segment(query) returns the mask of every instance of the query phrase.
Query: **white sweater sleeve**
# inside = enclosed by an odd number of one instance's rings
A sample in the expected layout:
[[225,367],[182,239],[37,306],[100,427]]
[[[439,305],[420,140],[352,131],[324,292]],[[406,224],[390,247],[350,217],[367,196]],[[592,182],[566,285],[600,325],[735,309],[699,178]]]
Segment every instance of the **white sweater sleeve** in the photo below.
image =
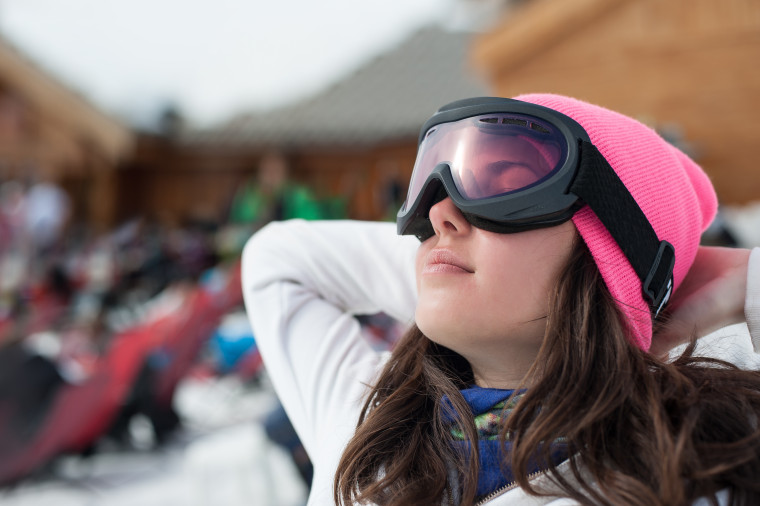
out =
[[760,246],[752,250],[749,261],[746,297],[745,304],[745,315],[752,341],[754,352],[760,354]]
[[[750,255],[748,267],[744,310],[746,322],[727,326],[699,339],[695,354],[717,358],[730,362],[743,369],[760,370],[760,248],[755,248]],[[685,344],[673,350],[671,356],[675,357],[683,351]]]
[[294,220],[269,224],[250,239],[243,252],[242,280],[245,305],[258,345],[274,387],[306,449],[313,458],[319,455],[323,444],[346,438],[354,429],[367,386],[375,377],[385,359],[362,338],[359,324],[352,315],[384,312],[404,323],[412,323],[416,301],[416,291],[414,277],[414,256],[419,243],[414,237],[397,237],[394,223],[342,221],[311,222]]

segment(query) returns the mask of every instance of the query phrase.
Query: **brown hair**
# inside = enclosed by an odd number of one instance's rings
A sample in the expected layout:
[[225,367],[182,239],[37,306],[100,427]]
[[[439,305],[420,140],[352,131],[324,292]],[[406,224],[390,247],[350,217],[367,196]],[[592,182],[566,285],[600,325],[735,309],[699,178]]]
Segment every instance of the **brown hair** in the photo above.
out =
[[[551,296],[544,342],[524,382],[529,388],[500,430],[502,442],[509,431],[512,444],[510,463],[518,485],[533,495],[568,495],[583,504],[682,505],[727,488],[733,504],[760,504],[760,372],[744,371],[720,360],[693,356],[695,340],[678,359],[669,363],[636,348],[626,339],[624,320],[583,242],[579,241]],[[440,504],[443,500],[467,505],[475,501],[478,471],[477,444],[468,455],[458,454],[452,448],[449,428],[442,423],[442,396],[448,395],[467,441],[476,441],[476,431],[467,406],[459,390],[473,384],[472,371],[464,358],[428,339],[414,326],[394,351],[362,409],[356,432],[343,453],[334,481],[335,503],[370,502],[386,505]],[[564,437],[570,451],[569,472],[561,475],[551,463],[549,446],[540,443]],[[555,484],[552,490],[538,490],[528,480],[529,461],[544,461]]]

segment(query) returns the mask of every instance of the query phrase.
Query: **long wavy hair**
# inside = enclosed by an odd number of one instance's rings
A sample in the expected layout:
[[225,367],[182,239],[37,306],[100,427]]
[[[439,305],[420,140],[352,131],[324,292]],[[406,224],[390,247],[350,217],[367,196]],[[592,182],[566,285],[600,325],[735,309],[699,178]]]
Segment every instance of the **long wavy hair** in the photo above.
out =
[[[529,387],[501,428],[500,439],[504,443],[508,433],[513,446],[507,458],[519,486],[532,495],[565,495],[585,504],[622,505],[684,505],[727,488],[730,504],[760,504],[760,372],[744,371],[724,361],[694,356],[695,340],[675,361],[662,360],[631,345],[626,337],[624,321],[585,245],[579,239],[551,294],[544,340],[536,359],[523,381]],[[469,363],[458,354],[429,340],[415,325],[400,341],[363,406],[355,434],[343,453],[334,481],[335,504],[370,503],[389,505],[472,504],[476,499],[478,468],[477,443],[468,454],[458,453],[451,444],[450,427],[444,424],[442,396],[449,396],[466,441],[477,441],[476,431],[469,408],[459,391],[475,381]],[[550,446],[541,443],[563,437],[572,456],[563,474],[551,463]],[[528,469],[535,460],[546,463],[552,489],[540,489],[528,479]]]

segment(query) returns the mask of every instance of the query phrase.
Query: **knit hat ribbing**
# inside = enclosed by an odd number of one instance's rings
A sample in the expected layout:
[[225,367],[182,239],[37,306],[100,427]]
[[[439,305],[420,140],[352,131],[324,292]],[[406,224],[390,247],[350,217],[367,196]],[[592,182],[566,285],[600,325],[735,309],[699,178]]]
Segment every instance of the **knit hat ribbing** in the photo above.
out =
[[[709,178],[696,163],[649,128],[635,120],[604,108],[567,97],[547,94],[531,94],[514,97],[519,100],[547,107],[571,117],[585,129],[591,141],[610,164],[649,220],[659,239],[669,241],[675,248],[674,293],[679,287],[695,258],[701,234],[711,223],[717,211],[717,198]],[[571,218],[593,257],[611,294],[626,317],[631,341],[641,349],[648,350],[652,340],[652,321],[648,304],[643,297],[641,281],[618,245],[604,226],[587,205]]]

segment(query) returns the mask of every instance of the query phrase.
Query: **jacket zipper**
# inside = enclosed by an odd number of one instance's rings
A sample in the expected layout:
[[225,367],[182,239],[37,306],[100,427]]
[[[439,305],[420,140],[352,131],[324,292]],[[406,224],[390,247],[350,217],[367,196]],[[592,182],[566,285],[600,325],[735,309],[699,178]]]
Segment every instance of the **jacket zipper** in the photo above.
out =
[[[475,504],[475,506],[481,506],[501,495],[517,487],[518,486],[516,481],[515,481],[503,486],[487,495]],[[531,480],[536,477],[544,473],[544,471],[539,471],[532,473],[527,476],[528,480]]]

